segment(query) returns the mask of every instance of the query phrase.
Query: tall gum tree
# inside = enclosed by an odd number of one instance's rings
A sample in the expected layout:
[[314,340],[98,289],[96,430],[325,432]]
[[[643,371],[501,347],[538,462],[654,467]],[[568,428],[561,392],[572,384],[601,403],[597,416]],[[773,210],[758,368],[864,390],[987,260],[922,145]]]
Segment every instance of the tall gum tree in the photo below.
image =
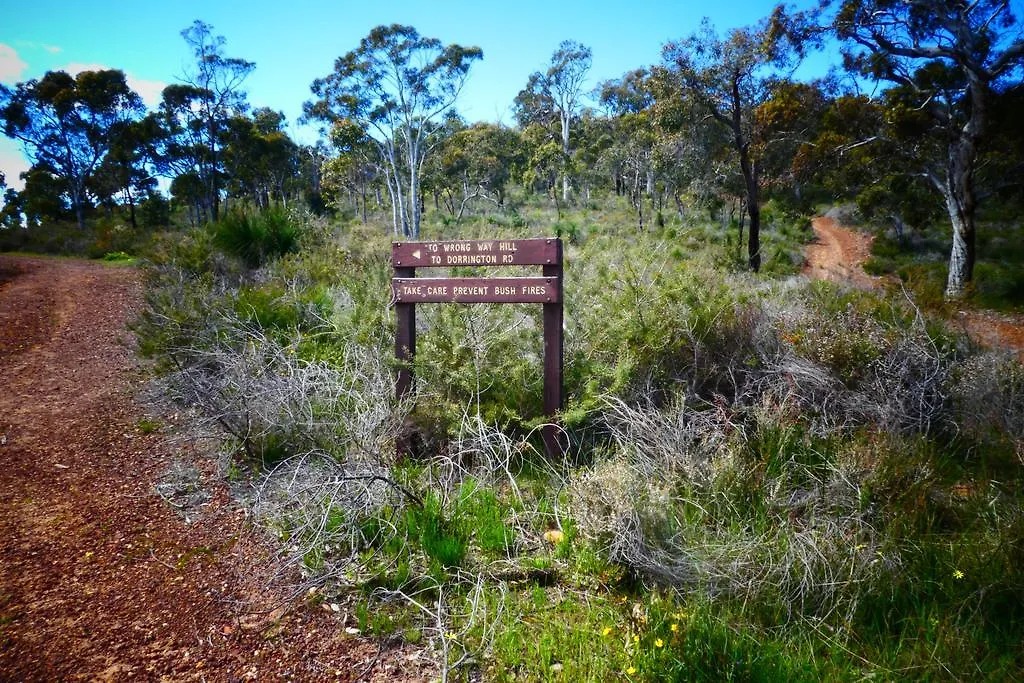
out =
[[590,48],[572,40],[564,40],[552,55],[550,64],[545,73],[535,72],[529,78],[526,86],[515,98],[518,119],[522,126],[557,116],[559,125],[561,149],[563,157],[562,190],[562,201],[568,201],[570,189],[569,169],[571,156],[570,133],[573,120],[579,114],[584,93],[583,86],[592,63],[592,53]]
[[94,172],[109,151],[113,137],[112,132],[122,123],[138,117],[144,110],[141,99],[127,84],[124,73],[118,70],[82,71],[75,78],[63,71],[48,72],[40,79],[17,84],[13,90],[0,85],[0,123],[6,136],[20,141],[34,168],[44,169],[65,182],[70,202],[80,229],[85,227],[85,211],[89,204],[89,182]]
[[976,210],[980,199],[975,186],[979,150],[989,128],[992,93],[1021,74],[1024,57],[1024,41],[1020,21],[1011,11],[1009,0],[844,0],[839,3],[833,26],[845,45],[845,61],[849,67],[870,78],[895,84],[915,96],[919,109],[933,120],[933,133],[946,149],[939,171],[929,166],[922,170],[942,196],[953,228],[946,293],[947,298],[961,298],[972,279],[976,255]]
[[408,237],[418,237],[421,223],[420,185],[424,161],[434,146],[440,118],[453,107],[474,62],[483,58],[480,48],[452,44],[445,46],[438,39],[422,37],[414,27],[394,24],[375,27],[356,49],[338,58],[330,75],[312,82],[311,90],[318,99],[304,104],[305,117],[334,125],[349,119],[364,128],[377,147],[387,169],[386,180],[392,203],[394,233]]
[[223,169],[222,148],[226,129],[230,118],[247,112],[248,106],[242,84],[255,67],[255,63],[239,58],[227,57],[224,53],[225,37],[214,34],[212,26],[198,20],[180,33],[193,53],[195,63],[184,75],[182,80],[188,89],[178,88],[178,94],[188,91],[192,96],[191,104],[176,112],[183,117],[182,125],[190,128],[189,134],[204,150],[195,169],[202,181],[205,191],[204,203],[214,221],[219,217]]

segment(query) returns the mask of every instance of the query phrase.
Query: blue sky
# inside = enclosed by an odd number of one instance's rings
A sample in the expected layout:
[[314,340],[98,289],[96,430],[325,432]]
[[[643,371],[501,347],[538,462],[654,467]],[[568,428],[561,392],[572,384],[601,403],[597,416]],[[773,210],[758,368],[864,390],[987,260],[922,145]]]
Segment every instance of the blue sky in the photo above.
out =
[[[520,0],[508,3],[463,2],[414,2],[403,0],[248,2],[210,0],[145,3],[99,0],[80,2],[29,0],[5,10],[0,33],[0,82],[11,85],[59,68],[73,72],[91,68],[119,68],[127,73],[131,85],[153,106],[163,86],[180,78],[191,58],[179,32],[199,18],[227,39],[225,54],[254,61],[257,66],[245,85],[253,106],[268,106],[284,112],[292,124],[291,133],[302,142],[313,142],[315,135],[294,125],[313,79],[329,74],[336,57],[352,49],[375,26],[388,23],[412,24],[424,35],[483,49],[485,59],[474,66],[457,108],[469,121],[511,121],[510,105],[531,72],[542,69],[561,40],[573,38],[594,50],[589,86],[659,60],[662,44],[695,31],[704,15],[720,30],[752,24],[770,12],[775,3],[753,0],[701,3],[686,1],[625,2],[558,0]],[[16,175],[27,166],[16,144],[0,135],[0,167],[11,186],[21,187]]]

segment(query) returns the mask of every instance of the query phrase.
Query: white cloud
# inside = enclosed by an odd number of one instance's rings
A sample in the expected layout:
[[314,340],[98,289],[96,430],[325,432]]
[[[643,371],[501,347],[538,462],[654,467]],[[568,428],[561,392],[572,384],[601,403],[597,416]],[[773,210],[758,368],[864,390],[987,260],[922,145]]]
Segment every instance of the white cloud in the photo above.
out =
[[28,65],[25,61],[20,58],[14,48],[6,44],[0,43],[0,82],[15,82],[20,78],[23,72]]
[[97,63],[82,63],[74,62],[59,68],[58,70],[63,70],[72,76],[76,76],[80,73],[87,71],[98,71],[107,70],[111,67]]
[[[141,79],[136,77],[132,74],[126,72],[126,80],[129,86],[140,95],[144,103],[150,107],[156,106],[161,98],[161,94],[167,83],[160,81]],[[61,68],[74,77],[85,71],[96,71],[110,69],[106,65],[94,63],[71,63]]]
[[127,79],[128,85],[141,96],[144,103],[149,107],[155,107],[161,100],[162,91],[167,87],[167,83],[160,81],[140,79],[128,74]]
[[46,51],[52,54],[56,54],[61,52],[62,48],[58,46],[44,44],[40,47]]
[[24,183],[18,176],[29,169],[30,165],[15,142],[7,138],[0,137],[0,170],[5,176],[7,186],[19,190],[23,189]]

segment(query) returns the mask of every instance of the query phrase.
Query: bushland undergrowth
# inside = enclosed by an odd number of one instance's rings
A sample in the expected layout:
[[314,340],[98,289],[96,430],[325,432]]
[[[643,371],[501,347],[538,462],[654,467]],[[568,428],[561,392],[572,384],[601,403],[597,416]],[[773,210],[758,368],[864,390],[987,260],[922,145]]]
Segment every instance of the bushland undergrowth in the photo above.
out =
[[[447,679],[478,671],[495,680],[803,680],[880,678],[1019,678],[1023,672],[1024,554],[1024,369],[1008,355],[979,351],[925,316],[908,293],[863,293],[795,277],[806,226],[766,220],[766,275],[750,276],[735,268],[734,249],[720,225],[672,220],[653,232],[636,232],[626,209],[603,199],[555,217],[538,205],[513,197],[506,212],[424,225],[425,239],[561,235],[566,241],[566,409],[559,419],[571,448],[562,462],[542,458],[536,429],[542,424],[539,309],[527,306],[421,307],[415,401],[394,401],[388,237],[380,225],[328,225],[294,212],[274,229],[290,238],[287,248],[244,247],[263,233],[260,216],[237,217],[161,245],[148,272],[147,305],[135,325],[143,351],[153,356],[174,398],[194,407],[234,446],[232,472],[248,472],[251,505],[260,524],[280,540],[282,577],[300,576],[311,601],[349,595],[362,631],[429,642]],[[404,430],[414,434],[414,457],[397,460],[393,444]]]
[[[964,303],[988,309],[1012,312],[1024,312],[1024,251],[1021,247],[1021,224],[1018,211],[1010,204],[1003,206],[995,204],[983,208],[979,215],[980,223],[977,233],[977,259],[973,280],[965,294]],[[916,300],[923,306],[934,309],[948,308],[951,304],[945,300],[943,293],[949,257],[950,226],[940,221],[935,224],[925,223],[897,234],[886,225],[875,226],[878,236],[872,246],[872,257],[865,265],[865,270],[875,275],[890,274],[898,276],[915,294]]]

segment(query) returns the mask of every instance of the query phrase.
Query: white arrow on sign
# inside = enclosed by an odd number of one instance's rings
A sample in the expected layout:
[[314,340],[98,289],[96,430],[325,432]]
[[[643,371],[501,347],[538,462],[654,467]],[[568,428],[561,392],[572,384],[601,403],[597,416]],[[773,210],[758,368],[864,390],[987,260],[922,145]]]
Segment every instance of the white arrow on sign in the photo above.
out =
[[417,250],[412,253],[413,258],[417,259],[417,260],[421,258],[421,250]]

